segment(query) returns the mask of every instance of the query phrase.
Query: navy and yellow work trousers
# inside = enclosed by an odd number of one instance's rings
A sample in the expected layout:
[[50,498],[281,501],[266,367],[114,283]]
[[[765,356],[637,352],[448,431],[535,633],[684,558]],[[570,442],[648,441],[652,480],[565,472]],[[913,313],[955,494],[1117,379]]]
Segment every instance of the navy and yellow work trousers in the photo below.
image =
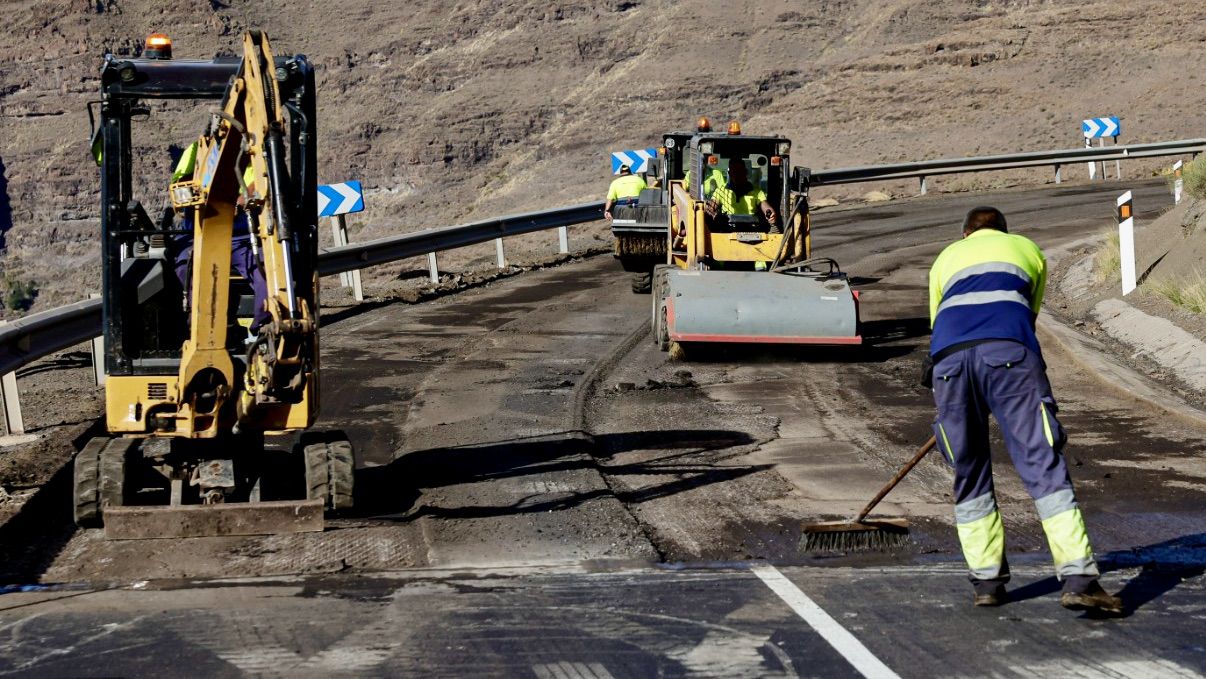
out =
[[1028,492],[1033,497],[1061,580],[1098,576],[1098,571],[1062,452],[1067,437],[1056,417],[1056,406],[1040,355],[1018,342],[993,340],[964,348],[938,360],[934,367],[934,396],[938,412],[934,427],[939,450],[954,469],[955,513],[958,534],[972,581],[1007,581],[1009,574],[1005,558],[1004,531],[994,493],[990,454],[988,417],[991,412],[998,422],[1010,456]]

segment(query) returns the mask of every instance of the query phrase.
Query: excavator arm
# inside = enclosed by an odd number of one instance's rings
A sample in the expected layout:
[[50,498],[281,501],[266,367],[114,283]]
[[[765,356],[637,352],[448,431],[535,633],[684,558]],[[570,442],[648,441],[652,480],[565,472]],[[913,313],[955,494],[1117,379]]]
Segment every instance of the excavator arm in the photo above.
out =
[[[214,437],[222,431],[223,413],[234,405],[237,426],[269,431],[309,427],[313,420],[317,353],[315,310],[312,303],[316,283],[310,275],[298,285],[298,257],[308,260],[302,271],[312,271],[310,240],[296,232],[305,220],[298,219],[294,177],[290,177],[284,142],[287,126],[277,81],[289,77],[287,69],[277,70],[267,37],[255,30],[244,35],[242,62],[206,132],[198,140],[196,168],[190,179],[171,185],[172,203],[177,210],[192,210],[194,231],[189,335],[183,346],[179,370],[178,419],[189,420],[194,438]],[[240,208],[246,212],[253,251],[263,273],[267,294],[254,302],[269,318],[247,343],[246,365],[240,373],[231,357],[227,336],[233,224]]]

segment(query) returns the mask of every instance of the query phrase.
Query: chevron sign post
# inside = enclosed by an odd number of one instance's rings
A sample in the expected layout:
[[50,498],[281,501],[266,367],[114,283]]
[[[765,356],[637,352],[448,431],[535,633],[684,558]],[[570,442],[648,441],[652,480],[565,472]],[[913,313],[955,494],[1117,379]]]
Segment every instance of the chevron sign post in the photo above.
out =
[[[1082,133],[1085,139],[1085,148],[1091,148],[1091,139],[1095,138],[1099,140],[1099,147],[1104,147],[1104,139],[1111,136],[1116,144],[1121,131],[1121,123],[1119,118],[1115,116],[1107,116],[1086,119],[1082,120]],[[1090,180],[1095,179],[1096,163],[1089,162],[1088,167]],[[1120,167],[1120,161],[1116,161],[1116,178],[1121,178]],[[1102,179],[1106,179],[1104,161],[1101,165]]]
[[611,167],[613,175],[618,174],[622,165],[628,165],[634,174],[639,174],[647,169],[648,161],[657,155],[657,148],[648,148],[644,149],[614,152],[611,155]]
[[363,191],[359,181],[349,181],[335,184],[318,186],[318,216],[326,217],[364,211]]
[[[363,211],[365,209],[361,184],[357,180],[328,185],[319,185],[317,199],[318,217],[330,217],[333,242],[336,247],[343,246],[349,243],[345,218],[346,214]],[[354,298],[357,302],[364,301],[360,270],[353,270],[340,274],[341,286],[352,288]]]

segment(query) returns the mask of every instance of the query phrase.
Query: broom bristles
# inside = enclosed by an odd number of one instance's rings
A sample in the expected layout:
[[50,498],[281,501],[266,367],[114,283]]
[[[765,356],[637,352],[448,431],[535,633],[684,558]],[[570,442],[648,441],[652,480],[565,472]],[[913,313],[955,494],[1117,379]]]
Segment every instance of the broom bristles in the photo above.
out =
[[801,550],[807,552],[887,551],[902,547],[909,542],[909,534],[907,526],[904,522],[892,522],[878,521],[874,523],[861,524],[855,523],[806,526],[801,537]]

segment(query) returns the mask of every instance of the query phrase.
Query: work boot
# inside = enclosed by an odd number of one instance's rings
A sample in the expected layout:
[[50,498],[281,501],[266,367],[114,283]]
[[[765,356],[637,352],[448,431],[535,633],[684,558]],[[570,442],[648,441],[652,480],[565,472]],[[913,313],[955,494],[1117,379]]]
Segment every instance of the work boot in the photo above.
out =
[[999,582],[982,581],[973,583],[975,590],[974,605],[978,607],[994,607],[1003,605],[1009,601],[1009,596],[1004,584]]
[[1095,612],[1112,616],[1118,616],[1124,613],[1123,603],[1119,597],[1109,594],[1096,579],[1092,579],[1084,586],[1073,588],[1067,588],[1061,593],[1060,604],[1065,608],[1072,610]]

